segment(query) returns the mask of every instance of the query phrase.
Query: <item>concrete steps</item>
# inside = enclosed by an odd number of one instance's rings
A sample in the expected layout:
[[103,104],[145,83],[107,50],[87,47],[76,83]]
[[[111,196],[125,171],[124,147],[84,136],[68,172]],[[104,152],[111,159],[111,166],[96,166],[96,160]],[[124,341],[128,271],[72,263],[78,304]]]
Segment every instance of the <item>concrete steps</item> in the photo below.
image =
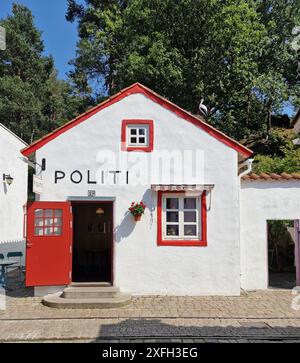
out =
[[68,286],[71,287],[111,287],[112,285],[110,283],[106,282],[73,282]]
[[94,309],[115,308],[127,305],[131,300],[131,296],[128,294],[121,293],[119,288],[108,284],[96,283],[86,283],[82,284],[72,284],[61,292],[44,296],[42,301],[44,305],[53,308],[76,309]]
[[110,287],[67,287],[63,292],[62,297],[66,299],[77,299],[98,298],[111,298],[118,297],[120,294],[120,289],[117,287],[112,286]]

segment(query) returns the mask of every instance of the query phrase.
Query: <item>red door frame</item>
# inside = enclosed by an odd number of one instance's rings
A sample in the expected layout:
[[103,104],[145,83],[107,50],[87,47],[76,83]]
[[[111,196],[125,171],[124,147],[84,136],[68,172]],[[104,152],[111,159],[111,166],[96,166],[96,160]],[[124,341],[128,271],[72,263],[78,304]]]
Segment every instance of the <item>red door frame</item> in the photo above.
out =
[[[92,200],[94,201],[86,200],[71,200],[70,202],[72,206],[76,204],[97,204],[95,203],[111,204],[111,227],[112,225],[111,234],[111,274],[110,272],[111,278],[111,282],[110,280],[111,285],[114,285],[114,216],[115,200]],[[72,245],[71,266],[71,270],[73,273],[73,260],[73,234],[72,237]],[[74,227],[72,233],[74,234]]]

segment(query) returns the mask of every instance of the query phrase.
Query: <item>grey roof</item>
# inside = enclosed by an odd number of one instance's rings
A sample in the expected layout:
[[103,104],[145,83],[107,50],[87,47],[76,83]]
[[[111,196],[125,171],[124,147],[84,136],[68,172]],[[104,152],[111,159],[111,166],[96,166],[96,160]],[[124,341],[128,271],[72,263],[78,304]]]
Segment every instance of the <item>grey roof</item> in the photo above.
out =
[[4,129],[13,136],[21,142],[26,146],[28,145],[27,143],[18,136],[5,126],[4,125],[0,123],[0,127],[2,127]]

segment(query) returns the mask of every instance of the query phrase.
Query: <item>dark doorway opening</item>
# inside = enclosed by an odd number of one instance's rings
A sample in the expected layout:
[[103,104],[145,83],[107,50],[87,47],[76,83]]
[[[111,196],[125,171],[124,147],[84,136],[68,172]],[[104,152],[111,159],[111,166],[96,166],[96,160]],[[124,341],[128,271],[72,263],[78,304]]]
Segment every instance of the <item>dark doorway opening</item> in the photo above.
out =
[[269,282],[269,288],[293,289],[296,285],[296,269],[297,261],[296,254],[297,235],[294,220],[270,220],[267,222],[268,242],[268,260]]
[[72,202],[73,212],[73,265],[72,276],[73,282],[108,282],[112,284],[113,236],[113,202]]

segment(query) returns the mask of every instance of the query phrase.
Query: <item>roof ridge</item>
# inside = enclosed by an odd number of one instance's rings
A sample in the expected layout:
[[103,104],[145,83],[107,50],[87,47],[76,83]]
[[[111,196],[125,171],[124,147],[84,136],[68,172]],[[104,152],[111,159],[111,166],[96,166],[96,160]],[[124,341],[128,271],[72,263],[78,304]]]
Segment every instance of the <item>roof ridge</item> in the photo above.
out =
[[113,95],[109,97],[105,100],[87,111],[48,134],[28,146],[21,151],[24,156],[28,156],[53,139],[73,127],[86,120],[98,112],[114,103],[119,101],[132,94],[140,93],[172,112],[178,115],[182,118],[201,128],[206,132],[217,139],[224,144],[234,149],[245,157],[249,157],[253,152],[242,144],[231,138],[222,132],[214,128],[214,127],[203,120],[193,115],[189,112],[185,110],[143,85],[137,82]]

